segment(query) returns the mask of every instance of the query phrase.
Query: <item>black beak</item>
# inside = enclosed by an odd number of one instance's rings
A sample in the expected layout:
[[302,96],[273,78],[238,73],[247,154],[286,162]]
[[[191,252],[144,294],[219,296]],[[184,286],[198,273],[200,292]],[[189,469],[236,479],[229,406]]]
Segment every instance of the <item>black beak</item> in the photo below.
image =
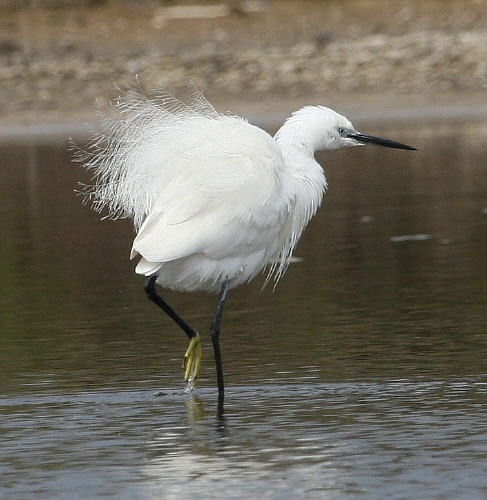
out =
[[363,144],[372,144],[390,148],[393,148],[407,150],[417,150],[414,147],[394,141],[377,137],[364,134],[355,131],[351,131],[351,132],[347,134],[347,137],[354,139]]

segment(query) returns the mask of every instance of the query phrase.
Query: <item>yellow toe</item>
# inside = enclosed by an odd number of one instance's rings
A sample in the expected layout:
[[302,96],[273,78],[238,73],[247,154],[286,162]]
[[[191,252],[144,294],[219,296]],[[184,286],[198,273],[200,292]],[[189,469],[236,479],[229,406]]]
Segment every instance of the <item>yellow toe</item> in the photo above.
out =
[[200,335],[198,334],[193,338],[192,338],[186,351],[184,358],[183,366],[184,370],[184,380],[188,382],[188,386],[191,385],[190,390],[197,385],[197,379],[201,371],[202,357],[202,351]]

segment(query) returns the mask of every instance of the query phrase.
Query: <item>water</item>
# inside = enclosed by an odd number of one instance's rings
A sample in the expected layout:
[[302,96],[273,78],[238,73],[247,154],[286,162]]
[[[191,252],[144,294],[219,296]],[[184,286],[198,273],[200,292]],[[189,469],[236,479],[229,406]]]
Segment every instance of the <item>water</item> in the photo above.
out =
[[128,221],[101,221],[73,192],[78,181],[88,181],[88,176],[70,161],[65,141],[40,142],[32,138],[4,143],[0,159],[1,305],[0,496],[10,499],[87,499],[115,497],[125,499],[248,499],[483,499],[487,497],[487,174],[487,123],[437,123],[397,128],[360,124],[363,130],[418,146],[419,152],[402,152],[370,147],[342,150],[319,156],[331,185],[322,208],[310,225],[295,254],[302,260],[292,265],[274,293],[271,286],[261,291],[263,278],[231,292],[225,310],[221,338],[227,389],[224,415],[217,415],[215,374],[207,330],[217,300],[214,295],[164,293],[164,297],[203,333],[205,353],[203,372],[197,392],[185,396],[180,362],[188,341],[145,297],[128,255],[133,235]]

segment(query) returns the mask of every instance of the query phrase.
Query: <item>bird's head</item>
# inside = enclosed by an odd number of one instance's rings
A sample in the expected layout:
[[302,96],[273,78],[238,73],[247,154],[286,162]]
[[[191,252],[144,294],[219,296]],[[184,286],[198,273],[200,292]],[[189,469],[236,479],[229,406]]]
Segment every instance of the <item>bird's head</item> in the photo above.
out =
[[293,141],[301,144],[307,149],[312,151],[327,150],[333,150],[345,147],[373,144],[385,147],[410,150],[416,150],[413,147],[394,141],[364,134],[357,131],[348,119],[331,109],[323,106],[306,106],[292,115],[288,120],[285,128],[288,128]]

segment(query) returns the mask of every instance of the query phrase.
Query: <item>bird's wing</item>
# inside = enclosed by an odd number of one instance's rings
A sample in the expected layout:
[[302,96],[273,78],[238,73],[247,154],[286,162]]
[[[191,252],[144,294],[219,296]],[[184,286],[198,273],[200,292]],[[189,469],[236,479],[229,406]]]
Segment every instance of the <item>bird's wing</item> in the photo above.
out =
[[159,185],[156,198],[134,241],[132,254],[141,254],[148,262],[167,262],[200,252],[215,260],[239,255],[244,256],[263,249],[275,239],[290,210],[292,195],[288,193],[283,160],[278,147],[271,137],[261,130],[241,121],[239,126],[232,122],[230,129],[219,127],[218,141],[204,141],[172,159],[179,164],[170,180]]

